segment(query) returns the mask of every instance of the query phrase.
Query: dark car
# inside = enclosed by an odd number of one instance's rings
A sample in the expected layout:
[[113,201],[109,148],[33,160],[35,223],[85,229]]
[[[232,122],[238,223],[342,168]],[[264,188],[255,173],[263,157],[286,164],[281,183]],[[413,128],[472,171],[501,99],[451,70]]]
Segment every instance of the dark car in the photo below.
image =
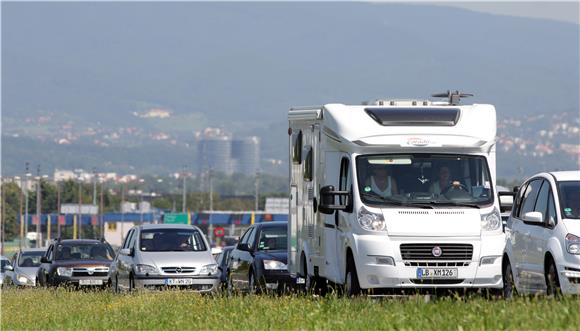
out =
[[229,274],[228,279],[228,292],[240,290],[245,292],[256,293],[264,292],[266,290],[274,290],[281,291],[291,287],[292,281],[287,268],[287,222],[266,222],[252,225],[243,235],[238,244],[231,254],[228,263]]
[[114,252],[110,245],[103,241],[82,239],[84,240],[58,240],[53,242],[48,248],[45,256],[41,257],[41,264],[36,275],[40,286],[56,286],[67,285],[79,287],[83,287],[88,286],[92,287],[99,286],[103,287],[108,285],[108,274],[110,265],[114,257]]
[[216,261],[221,272],[220,278],[222,289],[224,289],[227,287],[228,277],[228,262],[232,251],[234,250],[235,246],[227,246],[223,248],[221,253],[219,253],[216,257]]

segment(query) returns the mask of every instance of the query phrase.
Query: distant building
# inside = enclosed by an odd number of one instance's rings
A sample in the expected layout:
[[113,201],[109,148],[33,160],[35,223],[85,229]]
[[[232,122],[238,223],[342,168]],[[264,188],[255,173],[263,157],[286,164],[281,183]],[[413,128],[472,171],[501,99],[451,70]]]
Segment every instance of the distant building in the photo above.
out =
[[260,170],[260,141],[256,136],[243,138],[232,140],[232,157],[235,161],[236,166],[233,170],[233,172],[243,174],[248,176],[252,176],[256,174],[256,172]]
[[54,181],[56,182],[63,181],[74,180],[78,177],[77,176],[74,171],[68,170],[63,170],[55,169],[54,174]]
[[244,137],[233,139],[230,134],[220,129],[212,128],[208,128],[197,135],[197,156],[198,172],[204,172],[210,170],[228,175],[236,173],[252,176],[260,169],[260,141],[258,137]]

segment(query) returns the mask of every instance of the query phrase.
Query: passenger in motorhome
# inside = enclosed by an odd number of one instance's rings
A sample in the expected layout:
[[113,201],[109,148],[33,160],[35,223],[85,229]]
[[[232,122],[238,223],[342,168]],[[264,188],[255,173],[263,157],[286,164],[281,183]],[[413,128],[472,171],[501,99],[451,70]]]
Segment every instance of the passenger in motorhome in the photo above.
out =
[[396,180],[389,175],[386,165],[370,165],[370,169],[371,175],[367,179],[365,185],[365,191],[368,189],[374,193],[380,196],[385,197],[389,197],[393,195],[398,194],[398,190]]
[[451,180],[450,171],[449,167],[445,166],[441,166],[439,169],[438,176],[438,180],[432,183],[431,187],[430,189],[431,193],[437,194],[441,194],[442,191],[450,185],[452,184]]

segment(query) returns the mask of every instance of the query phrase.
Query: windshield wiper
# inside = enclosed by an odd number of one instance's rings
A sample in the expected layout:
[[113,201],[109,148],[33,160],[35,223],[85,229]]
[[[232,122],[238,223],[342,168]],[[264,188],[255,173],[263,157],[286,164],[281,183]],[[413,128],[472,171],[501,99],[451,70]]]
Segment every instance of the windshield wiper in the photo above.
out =
[[419,203],[405,202],[386,197],[384,197],[374,194],[363,192],[360,194],[365,197],[377,199],[381,201],[392,205],[408,207],[413,207],[425,209],[432,209],[433,207],[427,204]]
[[451,201],[447,202],[437,201],[430,201],[429,203],[433,205],[444,206],[451,206],[468,207],[473,208],[480,209],[480,206],[476,204],[470,203],[453,202]]

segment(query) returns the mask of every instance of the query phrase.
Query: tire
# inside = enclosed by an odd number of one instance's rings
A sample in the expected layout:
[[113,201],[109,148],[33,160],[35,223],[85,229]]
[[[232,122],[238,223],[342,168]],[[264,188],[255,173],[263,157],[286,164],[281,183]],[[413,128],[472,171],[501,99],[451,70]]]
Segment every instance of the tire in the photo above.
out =
[[120,293],[119,285],[118,280],[118,276],[119,275],[115,274],[115,278],[114,285],[112,287],[113,292],[117,294]]
[[547,268],[545,272],[545,277],[547,289],[547,296],[559,297],[561,295],[561,291],[559,279],[556,266],[554,261],[551,258]]
[[135,289],[134,278],[132,274],[130,274],[129,279],[129,286],[128,291],[131,293],[135,291]]
[[353,258],[349,256],[347,263],[347,269],[345,279],[344,288],[344,294],[350,297],[357,296],[361,294],[361,290],[359,282],[355,264]]
[[259,280],[256,276],[254,271],[249,272],[248,281],[248,290],[249,294],[253,295],[256,294],[261,294],[262,290],[262,289],[259,283]]
[[233,284],[231,277],[231,275],[228,275],[227,280],[227,295],[229,296],[233,296],[234,292],[235,292]]
[[509,299],[513,298],[513,296],[517,294],[517,290],[515,286],[515,282],[510,262],[507,259],[503,266],[502,273],[502,278],[503,282],[502,295],[504,299]]

